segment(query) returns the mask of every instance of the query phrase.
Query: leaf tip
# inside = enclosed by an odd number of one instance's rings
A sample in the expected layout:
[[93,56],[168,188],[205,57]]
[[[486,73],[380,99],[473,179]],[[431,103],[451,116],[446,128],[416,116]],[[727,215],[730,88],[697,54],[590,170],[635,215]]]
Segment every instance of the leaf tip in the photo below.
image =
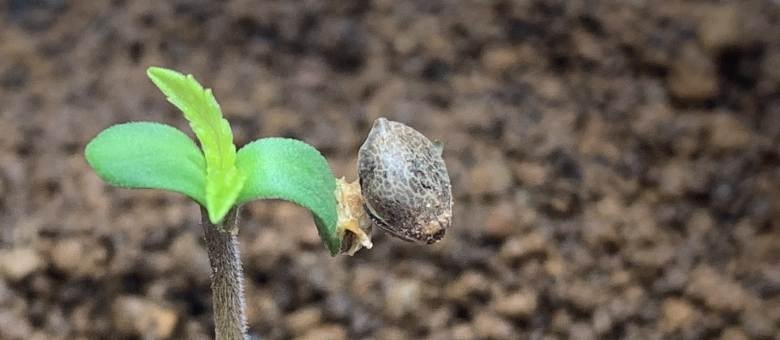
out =
[[147,74],[150,78],[154,78],[163,76],[167,73],[178,73],[178,72],[168,69],[161,67],[156,66],[152,66],[147,68],[146,72]]

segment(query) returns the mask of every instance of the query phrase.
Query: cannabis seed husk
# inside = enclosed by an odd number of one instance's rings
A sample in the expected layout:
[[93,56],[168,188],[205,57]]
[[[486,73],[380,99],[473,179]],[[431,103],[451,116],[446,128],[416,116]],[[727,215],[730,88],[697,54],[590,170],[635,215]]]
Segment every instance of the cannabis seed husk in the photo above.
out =
[[452,199],[450,179],[442,155],[442,145],[431,141],[423,135],[409,126],[382,118],[375,121],[366,140],[359,150],[358,159],[358,173],[367,213],[378,228],[392,235],[408,241],[416,241],[430,244],[439,241],[451,224],[452,210]]

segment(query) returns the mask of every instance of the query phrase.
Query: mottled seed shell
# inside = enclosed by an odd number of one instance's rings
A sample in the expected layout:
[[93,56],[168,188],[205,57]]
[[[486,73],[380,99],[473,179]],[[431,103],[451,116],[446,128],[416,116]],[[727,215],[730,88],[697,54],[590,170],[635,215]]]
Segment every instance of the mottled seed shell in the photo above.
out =
[[451,224],[452,210],[452,199],[450,179],[442,155],[442,148],[440,144],[432,142],[419,132],[401,123],[379,118],[375,122],[366,140],[359,150],[358,159],[358,173],[367,213],[378,228],[390,234],[405,240],[423,242],[430,244],[439,241]]

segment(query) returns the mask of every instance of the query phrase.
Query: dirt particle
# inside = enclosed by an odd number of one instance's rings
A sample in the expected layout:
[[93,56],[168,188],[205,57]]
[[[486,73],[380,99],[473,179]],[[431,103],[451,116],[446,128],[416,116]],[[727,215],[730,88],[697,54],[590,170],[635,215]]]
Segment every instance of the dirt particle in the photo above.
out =
[[122,296],[115,300],[112,307],[114,323],[118,330],[127,335],[136,335],[145,338],[167,338],[171,336],[178,319],[177,313],[172,309],[158,305],[154,302],[134,296]]
[[450,299],[466,303],[475,298],[489,294],[489,283],[485,277],[477,272],[469,271],[464,273],[456,280],[445,287],[445,295]]
[[738,312],[743,309],[748,299],[748,296],[744,289],[739,284],[720,274],[711,267],[706,265],[698,266],[692,273],[690,281],[686,289],[686,294],[693,297],[701,300],[708,306],[716,310],[732,312]]
[[16,247],[18,248],[6,249],[0,249],[0,275],[11,281],[18,281],[23,279],[34,272],[40,269],[44,266],[44,262],[36,250],[30,247]]
[[414,312],[416,308],[419,308],[421,295],[422,291],[420,281],[408,280],[400,279],[402,280],[394,280],[389,284],[386,298],[387,304],[385,308],[386,313],[391,317],[395,319],[399,319],[405,315]]
[[769,338],[775,334],[775,327],[774,322],[771,318],[771,316],[766,313],[765,309],[758,306],[752,306],[746,309],[741,315],[741,323],[745,332],[749,337],[754,339],[761,338]]
[[568,334],[568,339],[583,340],[593,340],[598,339],[593,329],[589,324],[582,322],[576,322],[570,327]]
[[330,324],[327,324],[311,329],[302,336],[294,338],[297,340],[318,340],[322,339],[335,340],[342,340],[347,339],[347,332],[342,326]]
[[603,287],[595,283],[579,280],[560,288],[560,296],[581,311],[589,311],[600,305],[601,301],[607,297],[603,293]]
[[477,195],[497,194],[505,192],[509,189],[512,183],[512,176],[510,168],[503,159],[491,159],[477,164],[472,168],[469,174],[470,181],[469,186],[470,191]]
[[505,296],[501,296],[494,300],[496,301],[494,308],[498,313],[508,317],[519,318],[528,318],[535,312],[538,302],[538,296],[536,292],[530,291],[518,291]]
[[696,317],[696,310],[691,304],[684,300],[673,298],[665,300],[662,305],[662,317],[661,326],[665,332],[670,333],[674,332],[687,325]]
[[572,318],[570,314],[566,310],[562,309],[558,309],[558,310],[554,312],[552,316],[551,325],[554,331],[560,333],[566,333],[571,328]]
[[310,306],[308,307],[304,307],[289,314],[286,318],[286,326],[295,337],[303,334],[310,329],[318,325],[322,319],[322,311],[318,308]]
[[716,52],[725,48],[738,45],[742,42],[743,36],[742,24],[738,6],[731,4],[725,4],[723,5],[714,5],[704,7],[701,11],[701,17],[698,24],[698,34],[700,42],[705,49]]
[[541,186],[548,180],[548,171],[544,166],[538,163],[530,162],[520,162],[515,164],[514,168],[514,172],[517,177],[524,186],[537,187]]
[[724,330],[720,335],[719,339],[722,340],[749,340],[750,338],[740,329],[736,327],[729,327]]
[[74,277],[78,278],[91,276],[96,277],[103,273],[103,267],[108,255],[106,249],[99,244],[91,244],[80,239],[74,238],[68,238],[57,242],[51,250],[51,261],[55,269]]
[[510,202],[504,202],[490,209],[484,222],[484,236],[491,238],[504,238],[515,233],[515,232],[519,226],[517,225],[518,219],[516,213],[516,207]]
[[668,86],[673,96],[683,101],[696,102],[705,101],[711,99],[718,94],[718,88],[717,69],[711,58],[705,55],[699,48],[689,44],[681,48],[680,53],[671,68],[671,72],[667,80]]
[[499,316],[486,311],[484,312],[479,312],[476,316],[473,323],[474,331],[475,335],[479,338],[486,339],[486,338],[493,339],[506,339],[511,338],[514,333],[514,330],[511,323]]
[[510,238],[506,241],[504,243],[499,252],[500,257],[508,261],[516,260],[540,254],[544,254],[547,248],[547,241],[543,235],[537,232],[531,232],[531,233]]
[[736,118],[734,114],[724,113],[719,113],[712,116],[710,123],[710,142],[714,147],[725,150],[735,150],[743,148],[751,141],[751,134],[741,121]]
[[488,71],[498,75],[502,74],[508,70],[520,60],[514,49],[505,47],[495,47],[487,50],[482,56],[482,62],[484,66]]

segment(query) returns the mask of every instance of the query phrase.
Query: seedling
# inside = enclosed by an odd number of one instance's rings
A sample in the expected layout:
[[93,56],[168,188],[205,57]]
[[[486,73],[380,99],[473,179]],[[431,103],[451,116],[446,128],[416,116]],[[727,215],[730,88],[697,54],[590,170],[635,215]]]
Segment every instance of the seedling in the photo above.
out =
[[441,239],[450,224],[452,203],[449,178],[441,154],[441,145],[430,141],[418,132],[402,124],[378,118],[359,154],[360,183],[350,183],[334,177],[324,157],[313,147],[301,141],[275,137],[258,139],[237,150],[233,142],[232,131],[211,91],[202,87],[192,76],[154,66],[146,71],[151,80],[184,115],[200,143],[200,149],[185,133],[171,126],[152,122],[134,122],[115,125],[101,132],[86,146],[85,155],[91,167],[107,182],[120,187],[162,189],[184,194],[200,204],[207,251],[212,271],[212,286],[216,339],[246,339],[241,262],[237,239],[239,206],[256,199],[282,199],[296,203],[311,212],[320,237],[332,256],[341,253],[353,254],[362,247],[371,248],[370,234],[372,222],[391,234],[403,239],[432,243]]

